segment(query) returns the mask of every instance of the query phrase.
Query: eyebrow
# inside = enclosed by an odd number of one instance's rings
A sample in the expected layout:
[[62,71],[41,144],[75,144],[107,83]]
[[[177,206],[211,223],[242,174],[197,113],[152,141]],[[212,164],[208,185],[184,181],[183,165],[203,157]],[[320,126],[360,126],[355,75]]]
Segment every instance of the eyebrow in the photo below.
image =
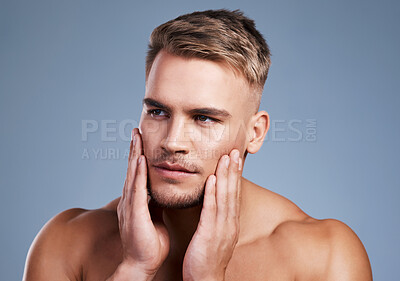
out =
[[[198,108],[189,110],[188,113],[191,114],[207,115],[218,116],[227,118],[231,117],[231,114],[227,111],[222,109],[218,109],[213,107],[205,107],[201,108]],[[166,110],[171,112],[172,111],[170,107],[162,103],[150,98],[146,98],[142,100],[144,105],[155,107]]]
[[170,107],[167,106],[162,103],[150,98],[144,98],[142,104],[145,105],[155,107],[169,111],[172,111]]

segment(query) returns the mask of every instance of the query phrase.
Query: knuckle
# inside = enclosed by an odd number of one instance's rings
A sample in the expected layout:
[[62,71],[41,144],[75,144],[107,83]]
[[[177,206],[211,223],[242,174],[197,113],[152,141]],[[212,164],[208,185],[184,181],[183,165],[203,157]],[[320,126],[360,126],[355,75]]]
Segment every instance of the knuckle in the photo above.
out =
[[118,218],[122,217],[123,216],[124,206],[121,204],[120,203],[117,207],[117,212]]
[[228,236],[228,240],[232,241],[236,239],[236,234],[234,233],[230,233],[226,236]]
[[133,193],[135,194],[139,191],[140,187],[140,182],[139,184],[138,180],[136,180],[133,185]]
[[238,238],[238,232],[236,228],[232,229],[229,229],[231,230],[227,232],[227,236],[228,240],[232,241],[236,241]]
[[216,206],[215,201],[210,201],[212,202],[207,202],[206,204],[207,208],[213,211],[217,210],[216,209]]
[[231,223],[235,225],[236,225],[237,222],[239,218],[238,214],[236,212],[232,212],[234,213],[230,214]]

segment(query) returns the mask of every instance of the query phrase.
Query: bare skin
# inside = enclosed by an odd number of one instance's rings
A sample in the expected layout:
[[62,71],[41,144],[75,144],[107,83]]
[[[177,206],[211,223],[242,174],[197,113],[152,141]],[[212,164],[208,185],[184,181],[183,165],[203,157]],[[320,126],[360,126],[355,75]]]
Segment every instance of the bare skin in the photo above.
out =
[[[157,56],[146,82],[146,92],[139,130],[134,129],[125,184],[121,197],[96,210],[70,209],[58,215],[45,225],[32,244],[27,260],[24,276],[25,281],[61,280],[199,280],[314,280],[343,281],[372,280],[371,269],[365,249],[355,233],[347,225],[335,220],[317,220],[310,217],[288,200],[243,178],[242,174],[245,152],[254,153],[260,149],[268,129],[269,117],[265,111],[254,113],[249,88],[244,79],[222,64],[196,59],[185,59],[162,52]],[[183,209],[159,207],[164,203],[179,204],[184,201],[194,202],[198,195],[204,193],[202,204]],[[164,163],[178,163],[182,169],[178,172],[165,168]],[[148,180],[151,184],[152,199],[148,201],[147,188]],[[212,155],[204,156],[203,151],[212,151]]]

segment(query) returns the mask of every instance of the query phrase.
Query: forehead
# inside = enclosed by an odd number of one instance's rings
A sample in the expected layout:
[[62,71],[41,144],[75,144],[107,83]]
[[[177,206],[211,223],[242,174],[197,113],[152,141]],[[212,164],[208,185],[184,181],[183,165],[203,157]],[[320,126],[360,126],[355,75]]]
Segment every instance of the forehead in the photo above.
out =
[[153,64],[146,82],[146,89],[145,98],[151,98],[167,104],[171,106],[188,107],[198,107],[209,106],[222,107],[226,109],[236,110],[237,106],[243,107],[243,104],[248,103],[249,88],[245,79],[233,71],[227,66],[221,63],[194,58],[184,58],[161,51],[157,56]]

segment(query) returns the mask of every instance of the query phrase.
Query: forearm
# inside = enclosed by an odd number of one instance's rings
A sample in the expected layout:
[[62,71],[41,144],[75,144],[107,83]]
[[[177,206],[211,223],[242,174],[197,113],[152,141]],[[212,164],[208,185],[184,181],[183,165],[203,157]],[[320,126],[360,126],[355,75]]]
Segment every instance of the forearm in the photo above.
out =
[[148,281],[153,280],[155,274],[148,274],[137,268],[121,263],[117,268],[113,275],[109,277],[106,281],[134,281],[132,280],[139,281]]

